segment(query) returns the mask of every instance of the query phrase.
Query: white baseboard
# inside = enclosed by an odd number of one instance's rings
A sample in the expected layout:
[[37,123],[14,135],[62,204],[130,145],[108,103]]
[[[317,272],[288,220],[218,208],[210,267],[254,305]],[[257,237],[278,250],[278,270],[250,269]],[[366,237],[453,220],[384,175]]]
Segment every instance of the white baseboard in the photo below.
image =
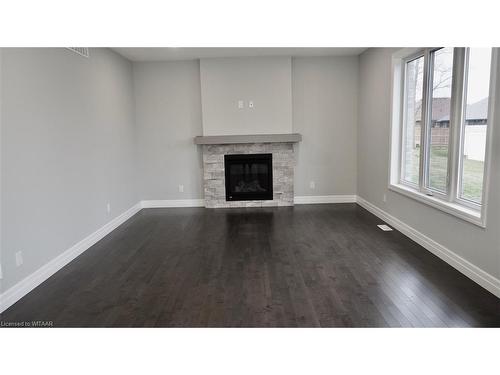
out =
[[50,277],[59,270],[96,243],[127,220],[139,212],[141,208],[140,204],[137,204],[132,207],[106,224],[102,227],[71,247],[55,258],[10,288],[0,295],[0,312],[4,311]]
[[294,204],[314,204],[335,203],[356,203],[357,199],[356,195],[329,195],[325,196],[294,196]]
[[433,240],[405,223],[362,198],[358,196],[357,201],[358,204],[373,214],[386,222],[405,235],[419,244],[426,249],[446,262],[481,286],[500,298],[500,280],[466,260],[449,249]]
[[141,208],[163,208],[184,207],[204,207],[205,203],[204,199],[182,199],[180,200],[144,200],[140,202]]
[[[0,295],[0,312],[4,311],[47,279],[70,262],[138,212],[143,208],[168,207],[204,207],[204,199],[187,199],[185,200],[149,200],[140,202],[76,244]],[[352,195],[332,196],[295,196],[295,204],[338,203],[351,203],[355,202],[383,220],[449,264],[486,289],[500,298],[500,280],[489,274],[428,237],[367,201],[361,197]]]

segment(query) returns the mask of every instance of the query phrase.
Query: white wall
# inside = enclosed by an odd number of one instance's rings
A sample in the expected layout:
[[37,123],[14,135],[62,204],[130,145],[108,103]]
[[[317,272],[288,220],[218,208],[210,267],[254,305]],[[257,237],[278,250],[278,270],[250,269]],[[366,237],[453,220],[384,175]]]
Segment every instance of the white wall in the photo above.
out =
[[[140,197],[144,200],[203,199],[201,149],[193,144],[193,137],[202,134],[202,124],[199,62],[195,61],[134,63],[134,83],[136,103]],[[293,131],[303,134],[303,141],[296,146],[297,160],[295,186],[295,195],[356,195],[356,142],[358,57],[311,57],[293,59],[293,129],[287,129],[288,134]],[[249,126],[244,133],[263,133],[262,128]],[[309,181],[315,181],[316,189],[310,189]],[[178,184],[184,184],[184,193],[179,192]],[[220,59],[209,60],[213,64]]]
[[[391,54],[396,51],[392,49],[370,49],[360,56],[360,70],[359,79],[360,89],[358,133],[358,195],[454,252],[496,278],[500,278],[500,167],[500,95],[497,95],[495,108],[497,115],[494,125],[492,167],[486,229],[479,227],[392,191],[388,191],[388,175],[390,116]],[[500,73],[496,85],[500,93]],[[387,197],[387,202],[382,201],[385,193]]]
[[[293,98],[293,131],[303,135],[303,141],[296,145],[297,166],[295,172],[295,195],[356,195],[357,148],[356,143],[358,88],[358,56],[349,57],[316,57],[294,58],[292,64]],[[310,188],[310,181],[315,181],[315,189]]]
[[[201,59],[200,64],[202,108],[203,114],[203,135],[265,134],[282,133],[291,133],[292,127],[291,57],[250,57],[248,58],[231,58]],[[245,105],[243,109],[238,108],[238,100],[243,100]],[[251,99],[254,103],[254,107],[249,109],[248,104]]]
[[[196,199],[203,198],[201,148],[193,143],[194,137],[202,134],[200,88],[199,61],[193,61],[136,63],[133,64],[138,147],[139,183],[140,196],[142,200],[185,199]],[[184,185],[184,192],[179,192],[179,184]]]
[[[138,197],[135,185],[135,160],[134,105],[131,63],[108,49],[92,49],[90,58],[86,59],[62,48],[2,49],[1,80],[2,101],[1,114],[1,221],[2,228],[1,257],[3,270],[2,291],[6,290],[118,215],[137,203]],[[18,267],[14,264],[16,251],[23,251],[24,264]],[[107,202],[111,203],[111,213],[107,214]]]

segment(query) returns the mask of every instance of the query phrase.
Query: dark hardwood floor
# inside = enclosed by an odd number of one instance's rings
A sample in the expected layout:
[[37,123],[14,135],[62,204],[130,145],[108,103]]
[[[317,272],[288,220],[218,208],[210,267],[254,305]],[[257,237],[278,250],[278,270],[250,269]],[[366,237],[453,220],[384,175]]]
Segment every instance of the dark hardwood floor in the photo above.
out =
[[382,221],[355,204],[330,205],[302,205],[289,208],[221,209],[187,208],[165,209],[145,209],[76,259],[2,314],[1,319],[6,322],[39,320],[52,321],[55,327],[110,327],[114,326],[203,327],[500,327],[500,300],[399,232],[383,232],[375,226]]

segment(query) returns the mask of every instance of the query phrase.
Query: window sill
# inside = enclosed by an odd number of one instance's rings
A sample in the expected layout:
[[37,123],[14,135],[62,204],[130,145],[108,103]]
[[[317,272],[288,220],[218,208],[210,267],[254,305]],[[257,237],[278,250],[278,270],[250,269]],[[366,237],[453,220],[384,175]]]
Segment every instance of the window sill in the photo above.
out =
[[411,198],[454,216],[478,226],[483,228],[487,227],[483,216],[481,216],[481,211],[476,210],[457,204],[458,203],[447,202],[435,197],[426,195],[401,184],[389,184],[389,189],[393,191]]

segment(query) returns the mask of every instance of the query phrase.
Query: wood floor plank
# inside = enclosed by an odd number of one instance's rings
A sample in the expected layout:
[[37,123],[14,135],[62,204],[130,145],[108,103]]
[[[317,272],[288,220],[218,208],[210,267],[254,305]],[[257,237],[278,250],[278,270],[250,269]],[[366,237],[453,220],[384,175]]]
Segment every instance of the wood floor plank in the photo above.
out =
[[356,204],[327,204],[276,208],[214,209],[195,208],[145,209],[77,258],[2,314],[1,321],[52,320],[55,327],[458,327],[500,327],[500,300],[397,231],[383,232],[376,227],[380,220]]

